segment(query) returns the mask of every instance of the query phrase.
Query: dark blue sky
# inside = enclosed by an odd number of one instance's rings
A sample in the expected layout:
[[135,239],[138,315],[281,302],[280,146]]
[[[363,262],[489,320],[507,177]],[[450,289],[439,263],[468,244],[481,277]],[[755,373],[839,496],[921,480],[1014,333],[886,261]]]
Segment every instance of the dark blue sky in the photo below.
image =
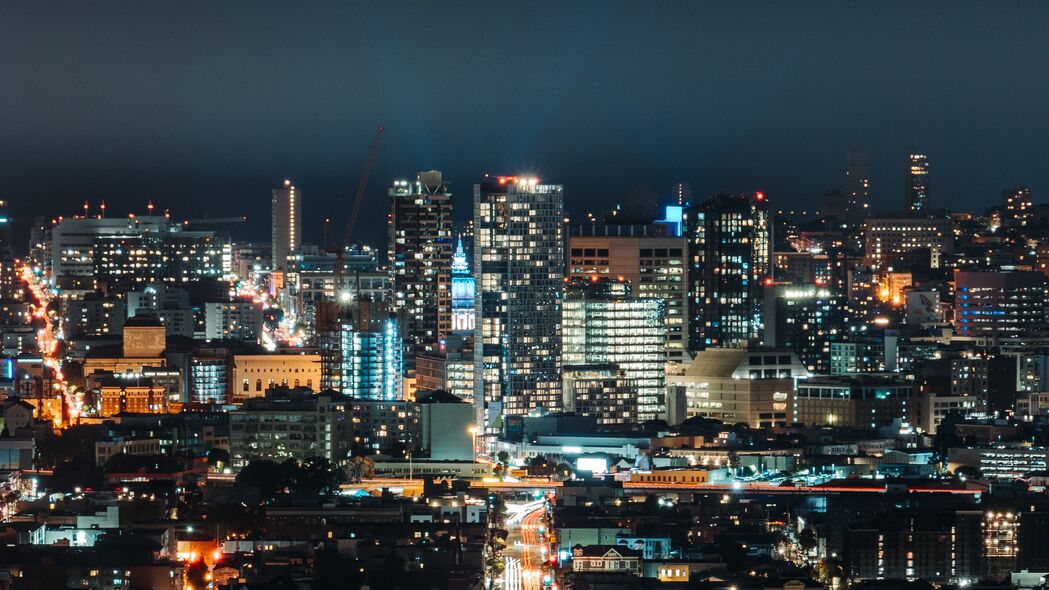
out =
[[548,2],[147,2],[8,2],[0,11],[0,194],[11,200],[16,217],[73,212],[84,199],[106,198],[114,214],[151,199],[183,216],[248,214],[252,223],[236,232],[259,237],[268,235],[268,188],[288,175],[304,190],[307,237],[318,243],[322,216],[345,217],[373,131],[381,124],[388,130],[360,222],[365,235],[380,236],[387,181],[419,169],[442,168],[452,182],[463,214],[469,209],[472,184],[483,172],[532,172],[563,185],[571,210],[613,204],[643,185],[665,194],[673,181],[690,179],[697,194],[761,189],[785,205],[812,205],[825,188],[838,186],[846,149],[860,143],[871,152],[874,206],[897,207],[902,198],[905,151],[915,145],[931,156],[933,206],[983,208],[997,199],[1001,188],[1020,182],[1033,186],[1036,202],[1049,190],[1049,151],[1045,148],[1049,103],[1049,2],[996,2]]

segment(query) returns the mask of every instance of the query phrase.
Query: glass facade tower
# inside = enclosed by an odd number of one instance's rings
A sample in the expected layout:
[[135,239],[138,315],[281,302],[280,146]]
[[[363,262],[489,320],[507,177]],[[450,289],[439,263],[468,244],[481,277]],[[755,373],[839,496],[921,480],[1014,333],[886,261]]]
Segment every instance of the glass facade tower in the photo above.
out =
[[564,218],[562,185],[542,184],[533,177],[488,177],[474,188],[474,275],[476,282],[475,373],[475,401],[481,422],[487,433],[494,434],[503,429],[503,416],[524,414],[537,407],[557,411],[561,406],[561,290],[564,274]]
[[617,366],[636,387],[638,420],[650,420],[660,418],[666,411],[664,398],[666,350],[665,345],[666,333],[663,327],[665,304],[663,299],[631,297],[629,284],[613,279],[596,277],[592,279],[573,279],[566,284],[562,315],[563,321],[563,361],[565,366],[599,365],[610,364]]

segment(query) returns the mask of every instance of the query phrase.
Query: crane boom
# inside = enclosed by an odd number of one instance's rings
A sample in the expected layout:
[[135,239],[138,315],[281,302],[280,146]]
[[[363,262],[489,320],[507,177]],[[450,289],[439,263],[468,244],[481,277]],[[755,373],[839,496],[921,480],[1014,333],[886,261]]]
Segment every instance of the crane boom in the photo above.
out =
[[210,218],[206,217],[197,219],[191,219],[187,220],[187,224],[213,224],[236,223],[247,222],[247,216],[240,216],[238,217],[224,217]]
[[376,156],[378,147],[384,131],[384,127],[380,126],[370,146],[363,170],[360,178],[342,246],[340,254],[349,246],[368,181]]

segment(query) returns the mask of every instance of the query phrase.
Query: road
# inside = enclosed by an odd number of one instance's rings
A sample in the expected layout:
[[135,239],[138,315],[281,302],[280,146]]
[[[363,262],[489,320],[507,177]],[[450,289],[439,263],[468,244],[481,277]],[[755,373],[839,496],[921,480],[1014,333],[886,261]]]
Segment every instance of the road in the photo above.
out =
[[539,500],[525,504],[507,506],[506,526],[509,533],[505,552],[507,568],[504,572],[503,590],[541,590],[542,584],[541,566],[545,557],[546,548],[542,541],[542,536],[539,530],[543,525],[543,517],[545,513],[545,500]]
[[[82,397],[71,391],[63,372],[61,353],[59,345],[59,334],[55,324],[58,315],[49,312],[48,307],[55,296],[43,282],[42,277],[33,272],[29,267],[20,262],[19,275],[30,291],[29,305],[31,318],[43,325],[37,332],[37,348],[44,365],[53,372],[54,395],[63,397],[70,416],[54,416],[55,427],[67,426],[67,420],[74,422],[83,409]],[[47,397],[49,392],[41,392]]]

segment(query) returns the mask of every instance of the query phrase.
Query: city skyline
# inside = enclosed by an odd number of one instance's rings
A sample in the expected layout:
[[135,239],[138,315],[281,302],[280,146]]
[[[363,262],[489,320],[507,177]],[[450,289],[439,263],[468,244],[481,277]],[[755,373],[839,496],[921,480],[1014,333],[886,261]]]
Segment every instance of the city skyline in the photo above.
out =
[[0,589],[270,590],[1049,590],[1049,225],[1049,170],[1040,127],[1049,93],[1043,38],[1049,3],[904,2],[714,3],[692,0],[529,3],[413,0],[306,3],[107,0],[58,6],[46,0],[0,13],[0,347]]

